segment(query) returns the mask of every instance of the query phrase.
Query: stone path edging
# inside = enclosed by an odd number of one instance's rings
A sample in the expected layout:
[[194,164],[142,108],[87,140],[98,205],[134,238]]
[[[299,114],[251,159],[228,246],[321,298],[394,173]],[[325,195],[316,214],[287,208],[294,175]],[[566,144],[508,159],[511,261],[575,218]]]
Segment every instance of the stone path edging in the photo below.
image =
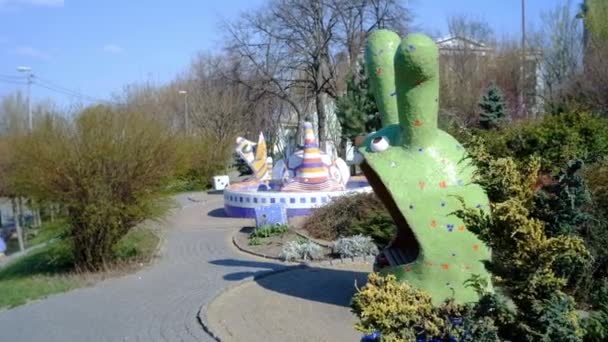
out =
[[197,318],[199,323],[205,332],[217,342],[221,342],[222,341],[221,337],[214,332],[210,327],[208,323],[207,314],[207,310],[210,305],[220,297],[226,293],[232,290],[249,283],[260,280],[267,277],[282,273],[304,268],[308,266],[304,264],[294,264],[285,267],[285,268],[273,271],[269,271],[254,277],[250,279],[243,280],[237,283],[227,287],[223,288],[222,291],[215,296],[209,301],[201,306],[197,314]]

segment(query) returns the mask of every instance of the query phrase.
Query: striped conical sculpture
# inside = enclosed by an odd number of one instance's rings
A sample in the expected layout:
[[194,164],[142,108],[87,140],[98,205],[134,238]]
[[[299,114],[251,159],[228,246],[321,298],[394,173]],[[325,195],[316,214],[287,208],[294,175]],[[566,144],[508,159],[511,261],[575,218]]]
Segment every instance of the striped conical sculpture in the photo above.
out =
[[344,184],[334,178],[330,172],[333,164],[328,156],[320,151],[312,126],[311,122],[304,122],[304,147],[302,160],[300,165],[295,168],[295,177],[289,180],[282,188],[283,191],[337,191],[344,190]]

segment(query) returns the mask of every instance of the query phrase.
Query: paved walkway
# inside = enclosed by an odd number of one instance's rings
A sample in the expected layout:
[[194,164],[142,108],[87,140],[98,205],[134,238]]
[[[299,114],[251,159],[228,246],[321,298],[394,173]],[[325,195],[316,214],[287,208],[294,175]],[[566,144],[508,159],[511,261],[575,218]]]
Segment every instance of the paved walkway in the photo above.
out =
[[207,320],[212,330],[220,336],[223,341],[275,341],[279,342],[304,341],[326,342],[343,341],[360,341],[362,334],[354,329],[355,319],[349,308],[350,301],[355,291],[355,282],[362,287],[372,267],[370,264],[345,264],[328,268],[304,268],[276,274],[237,286],[221,295],[209,305],[207,312]]
[[263,262],[236,252],[230,246],[230,233],[248,221],[232,219],[221,217],[223,195],[199,195],[202,203],[195,203],[188,200],[186,196],[179,196],[178,200],[183,207],[168,219],[163,256],[158,262],[134,274],[104,281],[95,286],[52,296],[46,299],[0,313],[0,340],[13,342],[34,341],[78,341],[212,341],[197,322],[197,314],[202,304],[209,302],[226,287],[233,283],[283,266],[278,263]]
[[[235,231],[251,221],[223,217],[223,195],[198,194],[193,197],[201,202],[192,202],[186,194],[176,197],[182,208],[171,214],[164,225],[165,242],[160,260],[137,273],[100,282],[93,287],[80,289],[57,295],[13,309],[0,312],[0,340],[13,342],[32,341],[83,341],[212,341],[198,322],[198,312],[202,305],[207,305],[224,290],[244,280],[286,267],[281,263],[253,257],[236,251],[230,240]],[[370,269],[371,265],[343,265],[332,269],[306,268],[275,274],[242,284],[226,292],[210,305],[208,318],[224,341],[358,341],[361,335],[351,327],[355,320],[349,311],[348,304],[353,292],[355,279],[361,285]]]

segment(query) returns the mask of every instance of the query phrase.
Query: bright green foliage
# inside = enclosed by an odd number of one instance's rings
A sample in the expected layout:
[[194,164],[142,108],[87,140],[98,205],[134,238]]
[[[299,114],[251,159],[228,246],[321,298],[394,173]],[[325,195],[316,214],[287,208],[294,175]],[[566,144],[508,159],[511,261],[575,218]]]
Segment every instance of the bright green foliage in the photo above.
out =
[[479,120],[481,128],[486,129],[493,129],[498,128],[501,123],[508,117],[508,114],[505,99],[503,94],[499,87],[493,82],[487,89],[485,94],[481,98],[479,104],[480,112],[480,116]]
[[459,210],[456,215],[462,217],[467,226],[492,248],[492,260],[489,264],[497,285],[505,289],[518,308],[516,330],[510,329],[519,335],[519,340],[534,341],[580,341],[583,332],[579,325],[571,298],[561,292],[566,287],[570,275],[574,270],[585,268],[590,262],[590,255],[580,237],[561,235],[550,238],[545,231],[545,222],[531,216],[534,205],[535,187],[540,167],[539,159],[535,158],[519,165],[511,158],[492,158],[480,144],[470,149],[478,167],[477,180],[493,200],[491,207],[491,217],[476,209]]
[[288,231],[288,226],[283,224],[276,224],[272,225],[265,225],[255,229],[249,236],[250,239],[259,238],[264,239],[262,238],[267,238],[274,235],[282,235]]
[[[539,156],[541,163],[541,171],[544,173],[557,174],[569,161],[579,159],[588,164],[602,160],[608,153],[608,123],[608,119],[585,113],[565,113],[560,115],[545,117],[541,120],[531,122],[515,124],[504,128],[499,131],[485,131],[477,132],[476,136],[481,136],[489,153],[495,157],[512,157],[519,162],[525,161],[532,156]],[[469,135],[470,138],[476,135]]]
[[385,277],[372,273],[369,277],[367,285],[356,293],[352,301],[352,307],[355,314],[360,317],[360,322],[355,326],[358,330],[368,333],[378,330],[382,333],[382,341],[390,342],[405,341],[415,341],[417,335],[438,336],[445,327],[445,320],[437,315],[431,301],[429,294],[413,287],[405,282],[397,282],[394,275],[389,275]]
[[349,75],[346,81],[347,92],[336,99],[336,115],[340,123],[341,129],[341,136],[343,141],[352,141],[358,136],[364,133],[378,130],[381,126],[380,118],[373,95],[369,87],[363,64],[358,68],[358,75]]
[[505,303],[494,295],[484,291],[480,293],[481,301],[477,304],[458,304],[452,299],[447,300],[439,306],[434,306],[428,293],[413,287],[406,282],[398,282],[394,275],[382,276],[373,272],[369,277],[367,284],[354,295],[351,305],[354,313],[360,318],[360,322],[355,326],[359,330],[366,333],[378,331],[382,334],[382,341],[415,341],[419,338],[423,338],[429,341],[453,341],[452,337],[461,342],[499,342],[498,329],[494,322],[499,322],[504,326],[512,323],[514,314],[507,308]]

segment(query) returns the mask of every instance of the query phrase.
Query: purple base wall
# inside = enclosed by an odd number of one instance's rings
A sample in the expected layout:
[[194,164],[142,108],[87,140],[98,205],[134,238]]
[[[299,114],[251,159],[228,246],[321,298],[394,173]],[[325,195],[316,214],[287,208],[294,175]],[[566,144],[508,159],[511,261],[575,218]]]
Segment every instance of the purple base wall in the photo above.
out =
[[[227,216],[231,217],[250,218],[255,218],[255,209],[251,208],[237,207],[228,205],[224,205],[224,210]],[[303,216],[307,216],[311,213],[312,209],[286,209],[288,217]]]

